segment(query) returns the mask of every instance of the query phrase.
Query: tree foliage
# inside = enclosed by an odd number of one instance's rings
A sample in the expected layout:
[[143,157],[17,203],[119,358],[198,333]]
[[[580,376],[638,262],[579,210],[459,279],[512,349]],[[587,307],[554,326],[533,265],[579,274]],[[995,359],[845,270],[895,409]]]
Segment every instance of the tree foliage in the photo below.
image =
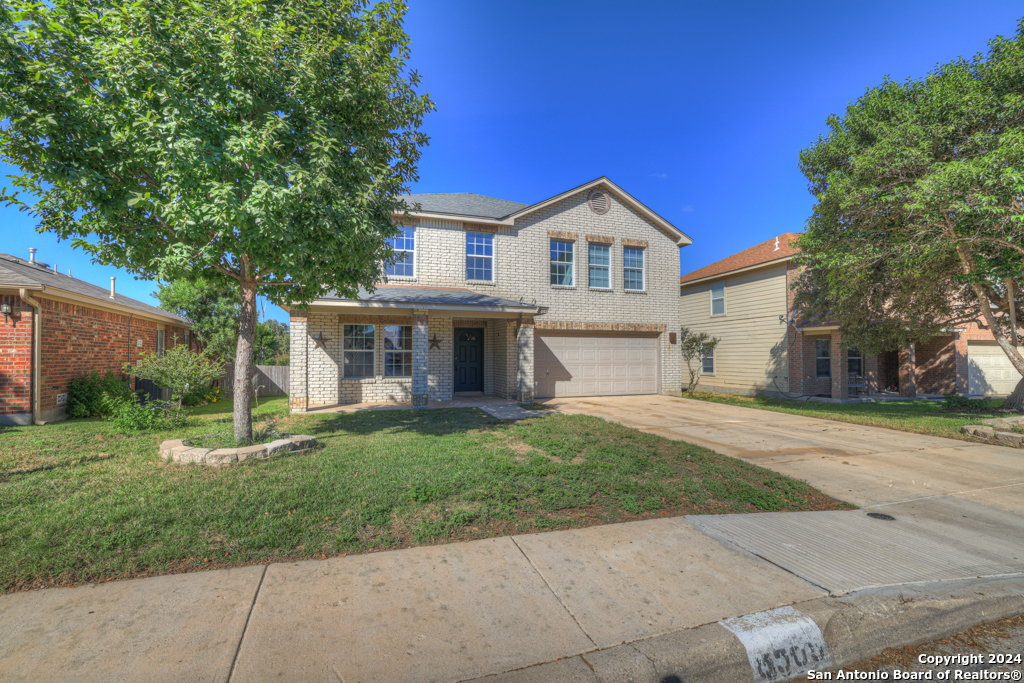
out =
[[219,278],[213,279],[204,277],[193,280],[180,279],[167,283],[159,283],[156,295],[162,309],[185,318],[193,324],[191,339],[198,350],[205,351],[227,362],[233,362],[237,345],[240,311],[240,297],[237,283]]
[[[800,261],[806,268],[798,282],[796,303],[805,319],[838,322],[845,341],[871,353],[919,342],[971,320],[991,330],[1015,367],[1024,375],[1024,360],[1010,341],[1009,312],[1021,308],[1019,292],[1024,263],[1024,21],[1014,39],[994,38],[987,53],[941,65],[925,78],[897,82],[889,79],[869,90],[840,116],[828,117],[828,134],[800,154],[800,166],[817,201],[804,235],[799,239]],[[1008,278],[1016,294],[1007,297]]]
[[695,391],[700,379],[705,355],[716,347],[721,340],[711,336],[705,332],[696,333],[683,326],[681,330],[680,345],[682,356],[688,370],[688,383],[686,391],[691,394]]
[[152,353],[142,356],[135,365],[125,364],[124,371],[132,377],[151,380],[159,386],[171,390],[172,400],[177,401],[176,414],[181,414],[183,400],[189,393],[206,386],[223,375],[223,362],[212,358],[207,352],[196,353],[183,344],[178,344],[162,354]]
[[38,228],[73,240],[102,263],[117,265],[146,278],[170,281],[207,276],[239,285],[240,321],[236,354],[235,433],[239,441],[252,435],[247,383],[251,373],[258,293],[279,304],[307,304],[328,289],[353,297],[360,284],[371,288],[382,279],[382,267],[395,259],[386,240],[396,233],[391,217],[405,208],[397,198],[416,177],[416,164],[426,138],[418,129],[433,103],[417,91],[419,75],[405,71],[410,42],[402,27],[405,2],[388,0],[371,5],[362,0],[141,0],[137,1],[6,0],[0,8],[0,158],[22,169],[13,186],[35,197],[32,206],[13,195],[5,198],[38,215]]

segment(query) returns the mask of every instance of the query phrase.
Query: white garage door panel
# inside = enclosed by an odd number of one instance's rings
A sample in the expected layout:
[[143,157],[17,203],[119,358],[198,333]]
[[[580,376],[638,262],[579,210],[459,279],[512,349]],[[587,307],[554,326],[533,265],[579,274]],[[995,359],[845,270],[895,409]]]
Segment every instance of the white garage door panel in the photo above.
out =
[[[969,392],[976,395],[1010,394],[1022,376],[1014,368],[1001,348],[996,343],[968,342]],[[1023,353],[1024,347],[1020,347]]]
[[543,335],[535,334],[535,396],[542,397],[615,395],[658,393],[660,374],[657,337]]

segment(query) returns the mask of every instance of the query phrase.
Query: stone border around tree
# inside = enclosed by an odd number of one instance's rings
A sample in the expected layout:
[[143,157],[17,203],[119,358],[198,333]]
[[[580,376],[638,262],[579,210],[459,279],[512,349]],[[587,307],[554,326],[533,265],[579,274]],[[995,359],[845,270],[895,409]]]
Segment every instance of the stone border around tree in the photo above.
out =
[[1024,446],[1024,433],[1003,431],[998,431],[1016,427],[1024,427],[1024,416],[1023,417],[992,418],[983,420],[984,425],[966,425],[960,428],[961,433],[981,438],[992,443],[1020,448]]
[[267,460],[273,457],[302,453],[313,448],[316,443],[315,437],[307,435],[298,435],[280,439],[267,443],[238,448],[224,448],[218,449],[200,448],[185,446],[182,439],[163,441],[158,449],[162,461],[183,464],[198,464],[212,466],[228,466],[252,460]]

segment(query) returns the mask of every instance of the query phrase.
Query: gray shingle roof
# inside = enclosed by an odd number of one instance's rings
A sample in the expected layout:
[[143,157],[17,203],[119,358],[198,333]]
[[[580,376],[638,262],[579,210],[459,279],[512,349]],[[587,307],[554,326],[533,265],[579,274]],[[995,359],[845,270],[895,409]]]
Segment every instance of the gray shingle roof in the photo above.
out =
[[[530,308],[537,308],[531,304],[477,293],[467,289],[401,286],[379,286],[372,294],[362,287],[358,292],[358,302],[369,302],[406,304],[410,306],[423,305],[441,306],[445,305],[462,306]],[[331,292],[318,300],[350,301],[348,299]]]
[[[97,299],[102,303],[110,302],[109,290],[64,274],[56,273],[52,270],[33,265],[22,259],[6,254],[0,253],[0,286],[11,288],[20,286],[29,287],[39,285]],[[116,294],[113,303],[153,315],[188,323],[185,319],[156,307],[120,294]]]
[[402,195],[398,197],[406,202],[410,211],[418,211],[500,219],[530,205],[493,198],[471,193],[444,193],[442,194],[420,194]]

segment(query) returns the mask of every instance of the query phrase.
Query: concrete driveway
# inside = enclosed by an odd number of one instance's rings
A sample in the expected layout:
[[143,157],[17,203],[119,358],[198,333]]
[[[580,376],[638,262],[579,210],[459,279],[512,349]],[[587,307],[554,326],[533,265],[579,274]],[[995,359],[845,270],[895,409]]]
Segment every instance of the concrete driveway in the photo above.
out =
[[1024,450],[969,442],[775,412],[665,396],[622,396],[612,397],[556,399],[545,401],[565,413],[594,415],[667,438],[691,442],[807,482],[831,496],[864,507],[949,495],[1024,515]]

